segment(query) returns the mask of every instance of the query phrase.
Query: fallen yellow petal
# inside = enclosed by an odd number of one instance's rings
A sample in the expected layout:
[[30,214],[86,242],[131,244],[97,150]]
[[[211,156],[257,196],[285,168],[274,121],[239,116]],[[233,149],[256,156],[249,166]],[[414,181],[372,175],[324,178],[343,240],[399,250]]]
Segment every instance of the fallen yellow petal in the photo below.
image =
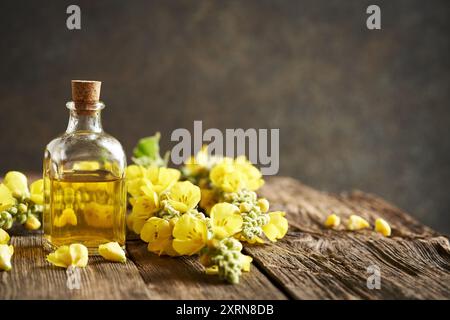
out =
[[391,228],[387,221],[381,218],[377,218],[375,222],[375,231],[387,237],[389,237],[391,234]]
[[81,267],[85,267],[88,262],[88,249],[84,245],[80,244],[72,244],[69,246],[65,245],[58,248],[55,252],[51,253],[47,256],[47,260],[54,265],[60,267],[67,268],[70,266]]
[[368,222],[363,218],[357,215],[351,215],[348,222],[347,229],[351,231],[354,231],[364,229],[369,227],[370,226]]
[[99,246],[98,251],[101,256],[107,260],[125,263],[126,261],[125,251],[122,248],[117,242],[108,242],[110,243],[103,244]]
[[324,223],[325,227],[330,228],[335,228],[339,226],[341,221],[340,217],[335,214],[332,214],[328,216]]
[[0,244],[0,269],[6,271],[8,271],[12,269],[11,258],[14,252],[14,249],[12,245]]
[[0,228],[0,244],[8,244],[8,243],[10,239],[10,237],[8,233],[4,230]]
[[32,214],[30,214],[27,219],[25,224],[25,228],[29,230],[36,230],[40,228],[41,227],[41,223],[37,217]]

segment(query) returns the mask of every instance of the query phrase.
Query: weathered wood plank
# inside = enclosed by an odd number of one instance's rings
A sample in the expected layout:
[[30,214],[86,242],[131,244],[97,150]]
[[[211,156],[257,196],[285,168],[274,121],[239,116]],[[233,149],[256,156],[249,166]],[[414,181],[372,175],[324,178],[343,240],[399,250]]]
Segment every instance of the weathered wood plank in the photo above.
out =
[[102,257],[90,257],[88,266],[80,271],[81,281],[79,290],[70,290],[67,285],[67,275],[65,269],[51,266],[45,259],[46,254],[42,248],[40,235],[32,235],[30,236],[13,236],[11,242],[15,249],[13,260],[13,269],[9,272],[0,272],[0,299],[145,299],[149,297],[147,289],[135,265],[130,260],[126,264],[106,262]]
[[[421,224],[397,208],[374,196],[358,192],[340,195],[334,195],[320,192],[305,186],[295,180],[287,178],[272,178],[261,191],[261,195],[269,199],[274,209],[286,210],[291,229],[285,239],[276,243],[262,246],[246,246],[246,252],[254,257],[256,265],[260,268],[291,297],[298,299],[405,299],[413,298],[450,299],[450,248],[448,239]],[[327,214],[336,213],[345,219],[351,214],[358,214],[369,220],[372,224],[377,217],[383,217],[393,225],[393,237],[386,238],[370,230],[355,232],[344,231],[344,225],[338,230],[327,230],[322,226]],[[381,290],[371,290],[367,288],[367,268],[372,265],[378,266],[381,273]]]
[[175,258],[167,257],[160,257],[147,251],[147,245],[140,240],[127,242],[127,249],[132,259],[137,266],[146,284],[147,284],[151,299],[214,299],[218,300],[227,299],[286,299],[286,296],[280,291],[253,265],[251,271],[243,274],[238,285],[231,285],[219,280],[217,276],[210,276],[205,274],[203,268],[198,261],[198,257],[179,257]]

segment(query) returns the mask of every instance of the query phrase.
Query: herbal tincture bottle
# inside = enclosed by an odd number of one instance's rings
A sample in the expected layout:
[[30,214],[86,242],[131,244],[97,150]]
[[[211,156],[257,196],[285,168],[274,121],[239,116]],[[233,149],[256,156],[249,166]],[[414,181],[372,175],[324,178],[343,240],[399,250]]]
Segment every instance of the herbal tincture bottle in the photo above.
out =
[[88,249],[90,254],[97,254],[98,245],[110,242],[118,242],[121,246],[125,247],[125,235],[126,193],[124,179],[126,164],[126,158],[121,144],[114,138],[103,131],[101,121],[100,114],[105,105],[99,99],[100,95],[101,81],[73,81],[72,82],[72,100],[65,105],[70,111],[69,123],[66,132],[49,143],[46,148],[44,159],[44,194],[45,202],[43,219],[44,237],[44,248],[52,250],[60,246],[75,243],[84,244]]

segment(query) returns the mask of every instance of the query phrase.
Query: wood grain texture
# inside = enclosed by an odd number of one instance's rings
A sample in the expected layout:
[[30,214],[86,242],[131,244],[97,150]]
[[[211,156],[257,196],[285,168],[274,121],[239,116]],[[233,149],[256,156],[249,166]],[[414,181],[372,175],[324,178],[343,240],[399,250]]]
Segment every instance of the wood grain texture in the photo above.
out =
[[217,300],[230,299],[286,299],[286,296],[273,285],[269,279],[265,276],[253,265],[248,273],[242,274],[239,285],[233,285],[225,283],[216,276],[205,275],[204,269],[198,261],[198,257],[160,257],[147,251],[147,244],[140,241],[130,241],[127,245],[127,249],[131,257],[136,264],[144,280],[147,285],[152,299],[213,299]]
[[[261,195],[267,197],[272,205],[272,209],[286,210],[291,227],[285,239],[276,243],[263,246],[247,246],[246,252],[254,257],[255,264],[260,268],[292,298],[299,299],[450,299],[450,248],[448,239],[421,224],[399,209],[372,195],[356,192],[348,194],[334,195],[320,192],[305,186],[295,180],[287,178],[272,178],[261,191]],[[339,230],[328,230],[323,227],[324,220],[331,212],[342,216],[344,224],[349,214],[358,214],[369,220],[372,225],[377,217],[382,217],[391,223],[394,235],[390,238],[383,237],[371,230],[349,232],[341,225]],[[367,268],[372,265],[378,266],[381,273],[381,290],[371,290],[367,288]]]
[[80,269],[81,274],[81,289],[70,290],[66,284],[67,278],[66,270],[52,266],[45,258],[46,254],[42,248],[40,234],[30,236],[13,236],[11,243],[15,249],[13,257],[13,269],[9,272],[0,272],[0,299],[145,299],[149,297],[147,290],[135,265],[130,260],[126,264],[106,262],[102,257],[89,257],[88,267]]
[[[271,210],[285,210],[291,227],[285,238],[280,241],[259,246],[247,245],[244,250],[254,258],[251,272],[243,275],[239,285],[229,285],[220,281],[217,277],[205,275],[196,257],[183,257],[177,258],[159,257],[147,251],[145,243],[130,236],[127,242],[128,264],[109,263],[98,257],[91,258],[88,267],[81,270],[82,290],[69,290],[66,285],[67,276],[64,269],[53,267],[45,261],[45,253],[41,247],[40,234],[36,232],[26,232],[21,228],[12,229],[12,243],[15,247],[12,272],[0,272],[0,299],[287,299],[450,299],[450,248],[448,239],[420,223],[398,208],[373,195],[358,191],[336,195],[318,191],[290,178],[279,177],[269,179],[259,193],[271,201]],[[366,218],[372,225],[377,217],[385,218],[392,226],[392,237],[386,238],[369,229],[350,233],[342,224],[336,231],[323,228],[324,219],[332,212],[341,216],[344,225],[351,214],[357,214]],[[381,273],[381,290],[371,290],[367,288],[367,267],[377,265]]]

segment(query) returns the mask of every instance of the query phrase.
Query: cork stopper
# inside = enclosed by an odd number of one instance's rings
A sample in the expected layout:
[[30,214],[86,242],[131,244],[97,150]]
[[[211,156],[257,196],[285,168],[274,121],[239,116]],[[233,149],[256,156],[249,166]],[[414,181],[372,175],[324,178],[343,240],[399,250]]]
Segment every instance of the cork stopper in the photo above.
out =
[[99,102],[100,97],[101,85],[100,81],[76,80],[72,80],[72,99],[77,106],[87,105],[91,105]]

